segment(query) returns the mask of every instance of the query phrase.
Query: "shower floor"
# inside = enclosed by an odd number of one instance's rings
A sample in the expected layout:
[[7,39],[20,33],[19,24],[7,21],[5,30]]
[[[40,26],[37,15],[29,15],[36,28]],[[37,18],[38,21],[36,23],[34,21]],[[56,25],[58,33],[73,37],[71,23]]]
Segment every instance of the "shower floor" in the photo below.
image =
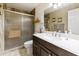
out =
[[32,56],[32,54],[30,55],[27,54],[27,49],[26,49],[23,47],[19,48],[16,49],[12,50],[11,50],[0,55],[1,56]]
[[14,48],[20,46],[24,44],[21,40],[22,39],[6,39],[5,42],[5,48],[4,49],[6,50]]

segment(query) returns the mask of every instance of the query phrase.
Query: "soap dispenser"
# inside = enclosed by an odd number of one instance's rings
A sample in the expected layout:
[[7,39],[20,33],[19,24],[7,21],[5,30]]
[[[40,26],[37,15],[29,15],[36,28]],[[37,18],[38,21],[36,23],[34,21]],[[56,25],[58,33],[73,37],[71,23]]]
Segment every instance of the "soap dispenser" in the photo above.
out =
[[40,26],[40,33],[44,32],[45,28],[43,23],[41,23]]

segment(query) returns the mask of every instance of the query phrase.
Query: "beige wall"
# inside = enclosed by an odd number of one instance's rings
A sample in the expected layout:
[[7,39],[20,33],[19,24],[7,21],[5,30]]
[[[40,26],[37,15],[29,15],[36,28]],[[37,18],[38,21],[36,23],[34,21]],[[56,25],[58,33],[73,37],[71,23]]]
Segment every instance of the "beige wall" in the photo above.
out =
[[[48,9],[48,3],[41,3],[34,9],[36,9],[35,12],[35,21],[37,18],[41,21],[39,23],[35,23],[35,33],[40,32],[40,27],[41,25],[44,26],[44,11],[47,7]],[[44,29],[43,27],[42,32]]]
[[4,50],[4,12],[2,8],[0,8],[1,13],[0,18],[0,52],[1,54]]
[[[64,29],[67,30],[68,28],[68,11],[76,8],[79,8],[79,4],[77,3],[76,3],[69,5],[64,7],[64,8],[57,9],[57,10],[51,13],[50,14],[49,25],[51,30],[51,25],[53,25],[53,23],[51,21],[52,18],[56,18],[57,21],[57,18],[62,17],[63,21],[62,23],[66,24],[65,25]],[[56,21],[55,23],[57,23]]]

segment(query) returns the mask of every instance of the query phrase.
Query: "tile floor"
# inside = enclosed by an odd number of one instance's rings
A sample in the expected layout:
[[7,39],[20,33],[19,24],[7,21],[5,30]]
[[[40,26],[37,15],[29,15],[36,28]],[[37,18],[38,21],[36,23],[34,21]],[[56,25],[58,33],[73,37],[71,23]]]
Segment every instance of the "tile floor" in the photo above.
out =
[[32,56],[32,54],[28,55],[27,52],[27,50],[23,47],[19,48],[18,48],[5,53],[1,54],[0,56]]

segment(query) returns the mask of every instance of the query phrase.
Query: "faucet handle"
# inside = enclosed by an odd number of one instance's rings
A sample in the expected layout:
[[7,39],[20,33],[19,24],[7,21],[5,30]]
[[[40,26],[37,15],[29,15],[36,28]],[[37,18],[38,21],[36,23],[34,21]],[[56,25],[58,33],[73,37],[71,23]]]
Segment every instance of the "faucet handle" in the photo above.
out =
[[55,38],[57,36],[56,32],[55,34]]
[[53,34],[56,38],[56,31],[54,31]]

